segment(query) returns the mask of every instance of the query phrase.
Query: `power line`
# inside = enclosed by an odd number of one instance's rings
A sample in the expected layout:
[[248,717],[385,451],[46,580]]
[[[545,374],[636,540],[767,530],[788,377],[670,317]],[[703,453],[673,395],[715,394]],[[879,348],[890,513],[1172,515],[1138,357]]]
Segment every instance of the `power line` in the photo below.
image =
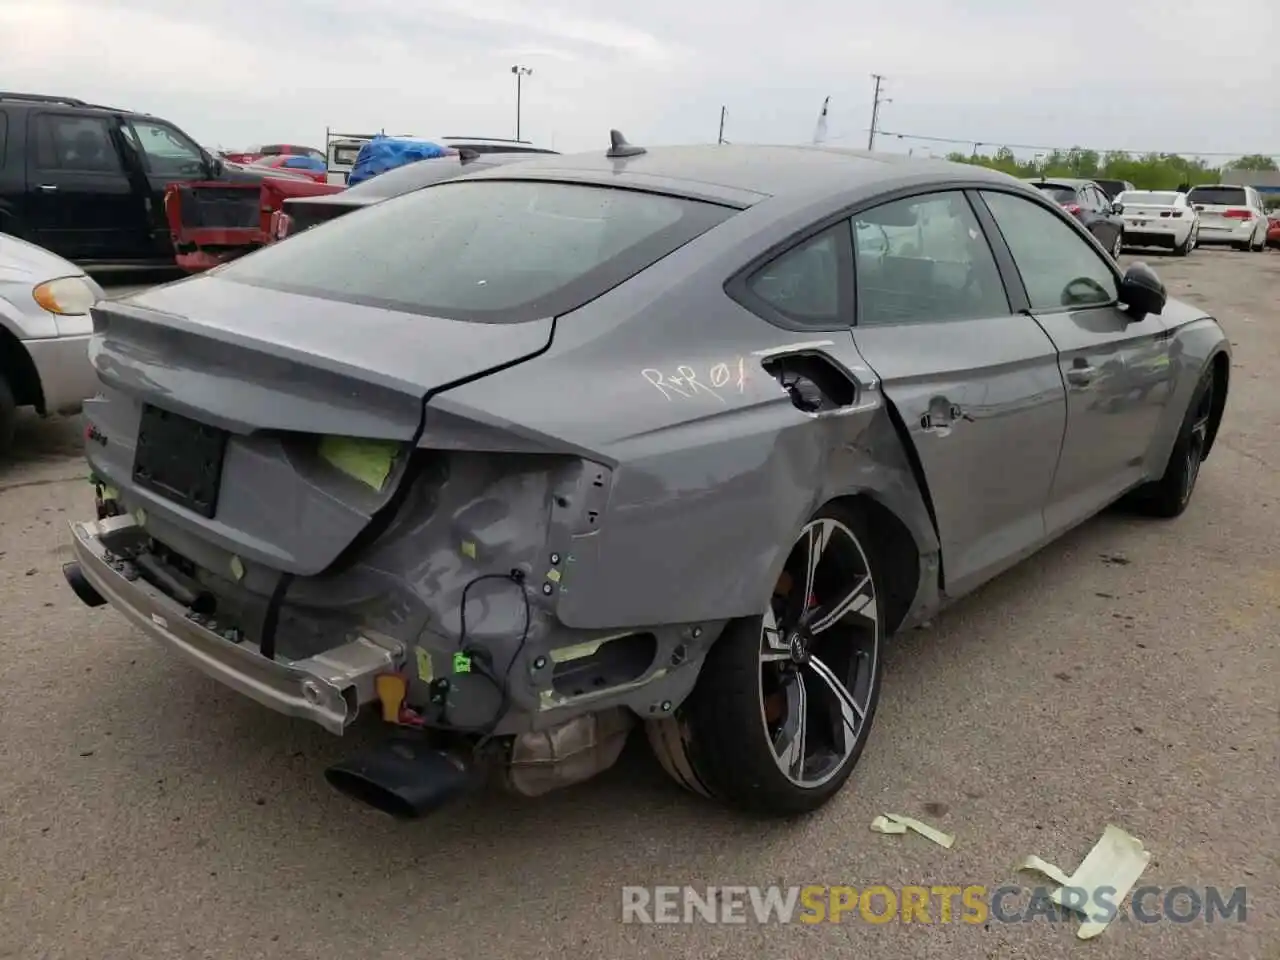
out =
[[1114,148],[1105,149],[1084,147],[1071,147],[1019,144],[990,140],[979,140],[971,138],[950,138],[884,131],[878,131],[881,135],[927,142],[971,146],[975,153],[980,146],[1048,152],[1057,151],[1066,152],[1073,149],[1089,149],[1099,154],[1118,153],[1144,155],[1150,153],[1169,155],[1212,157],[1239,157],[1248,155],[1250,151],[1215,152],[1195,151],[1148,151]]

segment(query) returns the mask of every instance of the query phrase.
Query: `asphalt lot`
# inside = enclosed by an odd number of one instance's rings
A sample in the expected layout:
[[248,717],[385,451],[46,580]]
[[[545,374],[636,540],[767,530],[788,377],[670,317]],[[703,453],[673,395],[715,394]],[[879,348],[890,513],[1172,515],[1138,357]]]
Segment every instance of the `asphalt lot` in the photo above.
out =
[[[0,958],[269,957],[725,957],[847,955],[948,960],[1076,957],[1277,959],[1280,955],[1280,462],[1275,393],[1280,370],[1280,255],[1199,250],[1186,260],[1149,255],[1174,295],[1204,305],[1220,319],[1236,347],[1227,417],[1188,514],[1167,524],[1109,513],[1085,525],[922,629],[900,638],[889,656],[878,720],[854,781],[824,812],[791,826],[746,822],[685,794],[666,780],[637,737],[617,768],[589,784],[534,801],[487,793],[419,824],[395,824],[328,791],[320,771],[355,745],[247,702],[176,662],[129,629],[115,612],[83,608],[62,582],[66,520],[92,515],[76,420],[24,423],[18,461],[0,469]],[[1133,833],[1154,853],[1142,884],[1247,887],[1247,922],[1116,922],[1094,943],[1076,941],[1073,923],[871,925],[852,915],[839,925],[622,925],[620,887],[625,884],[1005,885],[1041,882],[1015,868],[1030,853],[1072,871],[1111,822]],[[917,836],[878,836],[868,824],[886,811],[919,817],[957,836],[950,851]]]

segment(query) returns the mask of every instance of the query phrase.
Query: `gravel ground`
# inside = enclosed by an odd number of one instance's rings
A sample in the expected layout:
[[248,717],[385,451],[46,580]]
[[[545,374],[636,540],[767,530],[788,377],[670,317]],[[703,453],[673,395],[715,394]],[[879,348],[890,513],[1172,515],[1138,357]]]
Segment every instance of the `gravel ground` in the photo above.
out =
[[[420,824],[394,824],[331,793],[319,774],[353,744],[258,708],[169,658],[107,610],[90,611],[74,600],[58,572],[66,553],[65,520],[91,514],[76,420],[24,423],[18,463],[0,469],[0,952],[1,957],[43,958],[544,957],[809,957],[821,953],[903,958],[1112,958],[1274,960],[1280,956],[1280,647],[1280,463],[1274,386],[1280,379],[1280,255],[1201,250],[1187,260],[1150,256],[1176,296],[1204,305],[1217,315],[1237,346],[1228,416],[1188,514],[1168,524],[1108,512],[968,598],[928,629],[902,636],[889,655],[879,717],[855,781],[822,813],[793,825],[761,825],[729,815],[670,786],[638,741],[615,769],[589,784],[532,802],[486,793]],[[1135,833],[1153,853],[1143,884],[1247,887],[1247,922],[1116,923],[1092,944],[1076,941],[1073,923],[869,924],[853,915],[838,925],[640,925],[620,923],[623,884],[1033,885],[1016,864],[1032,853],[1072,870],[1110,822]],[[918,836],[880,837],[867,826],[882,811],[915,815],[958,836],[949,852]]]

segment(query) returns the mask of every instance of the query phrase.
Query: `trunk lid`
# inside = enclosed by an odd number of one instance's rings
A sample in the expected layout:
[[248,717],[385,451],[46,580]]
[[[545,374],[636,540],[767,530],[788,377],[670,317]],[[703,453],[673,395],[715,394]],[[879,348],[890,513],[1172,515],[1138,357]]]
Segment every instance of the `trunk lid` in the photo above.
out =
[[88,460],[96,475],[116,490],[125,506],[248,561],[306,577],[328,568],[392,498],[420,432],[426,398],[443,388],[531,358],[549,346],[554,323],[549,319],[516,324],[485,324],[415,315],[267,290],[208,275],[157,288],[135,297],[94,306],[90,357],[102,385],[102,395],[86,404]]

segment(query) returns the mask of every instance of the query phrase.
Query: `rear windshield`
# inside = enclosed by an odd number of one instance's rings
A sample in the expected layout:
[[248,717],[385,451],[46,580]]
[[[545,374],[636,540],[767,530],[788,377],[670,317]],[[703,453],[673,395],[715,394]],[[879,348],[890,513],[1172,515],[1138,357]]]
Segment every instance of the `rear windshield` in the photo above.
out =
[[1125,181],[1104,179],[1093,181],[1107,193],[1109,197],[1113,197],[1118,193],[1125,189]]
[[1076,202],[1078,198],[1074,188],[1051,184],[1036,184],[1037,188],[1054,200],[1059,203],[1067,203]]
[[1172,206],[1176,205],[1179,194],[1172,192],[1128,191],[1120,196],[1124,204],[1165,206]]
[[1227,187],[1194,187],[1188,195],[1188,200],[1193,203],[1203,204],[1247,206],[1247,199],[1245,189],[1238,187]]
[[732,209],[698,201],[615,188],[532,181],[487,180],[444,182],[360,209],[217,269],[219,277],[282,291],[409,312],[477,322],[516,322],[564,314],[599,296],[735,213]]

